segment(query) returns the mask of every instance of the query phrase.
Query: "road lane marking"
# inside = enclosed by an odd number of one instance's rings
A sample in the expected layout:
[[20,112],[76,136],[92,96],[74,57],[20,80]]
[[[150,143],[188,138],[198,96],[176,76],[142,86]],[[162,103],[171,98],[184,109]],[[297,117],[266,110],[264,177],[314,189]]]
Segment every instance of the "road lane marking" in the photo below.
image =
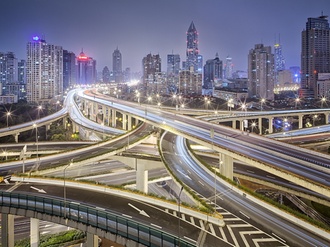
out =
[[244,212],[239,211],[242,215],[249,219],[250,219],[250,217],[243,213]]
[[162,229],[162,227],[155,224],[151,223],[151,225],[160,229]]
[[128,218],[132,218],[132,216],[124,214],[121,215]]

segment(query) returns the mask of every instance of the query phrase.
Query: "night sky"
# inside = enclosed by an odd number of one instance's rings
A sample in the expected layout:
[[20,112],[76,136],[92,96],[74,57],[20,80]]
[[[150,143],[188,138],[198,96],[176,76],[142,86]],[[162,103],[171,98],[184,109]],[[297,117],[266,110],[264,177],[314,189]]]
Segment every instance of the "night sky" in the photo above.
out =
[[1,27],[0,44],[0,52],[13,51],[19,59],[26,59],[26,44],[35,35],[43,35],[48,43],[58,45],[78,55],[83,47],[85,54],[97,60],[97,69],[101,71],[105,65],[112,69],[112,54],[116,47],[121,51],[123,59],[123,69],[130,67],[133,72],[142,70],[142,58],[149,53],[160,54],[162,61],[162,70],[166,72],[166,62],[167,54],[180,54],[181,60],[185,60],[186,35],[189,25],[193,21],[199,34],[199,49],[205,60],[214,58],[217,52],[223,61],[228,54],[233,58],[234,70],[247,70],[247,54],[255,44],[260,43],[273,46],[279,33],[287,69],[291,66],[300,65],[301,32],[304,28],[308,17],[319,17],[323,11],[325,15],[330,15],[330,0],[181,0],[0,0],[0,23]]

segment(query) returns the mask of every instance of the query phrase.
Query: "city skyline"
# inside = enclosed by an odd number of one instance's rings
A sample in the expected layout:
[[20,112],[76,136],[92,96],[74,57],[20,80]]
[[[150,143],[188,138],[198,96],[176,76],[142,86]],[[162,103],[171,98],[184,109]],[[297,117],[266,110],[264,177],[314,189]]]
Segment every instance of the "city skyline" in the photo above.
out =
[[330,1],[326,0],[306,1],[291,0],[291,1],[280,0],[275,3],[259,0],[250,0],[248,6],[244,0],[223,1],[217,0],[196,1],[192,0],[173,1],[175,0],[159,1],[144,0],[138,1],[129,0],[117,1],[95,0],[46,1],[36,0],[25,1],[19,0],[1,0],[0,7],[3,11],[0,20],[3,25],[0,46],[0,51],[4,52],[13,51],[18,59],[26,59],[26,44],[36,35],[44,35],[47,42],[61,46],[65,49],[74,52],[77,57],[82,48],[87,56],[93,57],[97,62],[97,69],[100,73],[105,66],[112,68],[112,53],[117,47],[122,54],[123,68],[130,67],[132,72],[142,71],[142,60],[148,53],[159,54],[162,60],[162,70],[166,71],[167,54],[180,54],[181,61],[186,61],[186,31],[193,20],[199,35],[199,50],[205,61],[214,58],[217,52],[223,62],[229,55],[234,65],[234,70],[247,70],[249,50],[256,44],[262,43],[266,46],[273,46],[280,38],[283,54],[287,68],[291,66],[300,66],[301,40],[301,33],[308,17],[317,17],[322,14],[330,16]]

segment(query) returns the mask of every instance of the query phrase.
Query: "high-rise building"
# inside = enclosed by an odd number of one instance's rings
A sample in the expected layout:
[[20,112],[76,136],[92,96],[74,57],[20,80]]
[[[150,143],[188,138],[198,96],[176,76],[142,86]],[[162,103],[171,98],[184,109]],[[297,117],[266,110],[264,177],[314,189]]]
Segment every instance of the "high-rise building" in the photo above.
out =
[[178,54],[168,54],[167,57],[167,75],[170,76],[178,76],[180,69],[180,55]]
[[3,90],[2,93],[4,95],[14,94],[10,91],[11,85],[17,84],[18,80],[18,76],[17,71],[18,73],[17,67],[18,63],[16,58],[13,52],[4,53],[0,52],[0,83]]
[[143,86],[142,90],[143,90],[145,94],[147,94],[154,90],[153,84],[155,84],[156,80],[156,75],[157,73],[161,73],[161,59],[158,53],[157,55],[148,54],[147,56],[143,58],[142,62],[143,66]]
[[66,50],[63,50],[63,89],[65,90],[76,83],[76,57],[74,53]]
[[226,60],[224,72],[224,78],[227,79],[232,79],[233,77],[233,66],[232,59],[229,55],[228,57],[227,55]]
[[314,18],[308,18],[308,21],[306,23],[306,29],[302,31],[301,70],[301,88],[299,92],[300,97],[310,97],[314,98],[321,97],[323,96],[318,93],[317,87],[318,73],[330,73],[330,32],[329,23],[326,16],[322,15],[320,17]]
[[108,67],[106,66],[105,66],[102,71],[102,81],[105,83],[109,83],[110,81],[110,71]]
[[254,49],[251,49],[248,56],[248,76],[249,84],[248,88],[249,92],[249,97],[254,98],[259,98],[259,99],[263,98],[269,100],[274,100],[274,56],[271,52],[271,46],[265,46],[262,44],[256,44]]
[[112,55],[113,59],[113,73],[115,78],[115,82],[118,83],[119,83],[123,82],[123,78],[122,63],[122,55],[118,48],[116,48]]
[[187,96],[192,96],[201,95],[202,93],[202,74],[200,73],[195,72],[191,66],[190,70],[186,70],[180,71],[179,76],[179,81],[177,89],[177,93]]
[[223,63],[219,58],[218,53],[216,53],[216,58],[207,60],[205,65],[204,66],[204,71],[203,90],[203,95],[213,95],[213,90],[215,85],[218,81],[222,80],[223,68]]
[[19,61],[18,62],[18,67],[17,65],[18,70],[17,75],[18,73],[18,78],[19,90],[18,99],[21,100],[26,100],[26,60],[21,60]]
[[92,84],[96,82],[97,75],[96,70],[96,61],[91,57],[86,56],[83,51],[82,51],[77,58],[77,83],[86,85],[87,84]]
[[193,22],[191,22],[187,32],[187,40],[186,59],[185,68],[186,70],[190,70],[190,66],[194,68],[194,72],[198,72],[198,57],[199,53],[198,46],[198,33]]
[[40,103],[47,102],[52,98],[59,95],[63,95],[63,51],[62,47],[46,43],[46,41],[37,36],[35,36],[32,41],[28,42],[27,47],[27,66],[26,70],[27,80],[27,101],[30,102]]

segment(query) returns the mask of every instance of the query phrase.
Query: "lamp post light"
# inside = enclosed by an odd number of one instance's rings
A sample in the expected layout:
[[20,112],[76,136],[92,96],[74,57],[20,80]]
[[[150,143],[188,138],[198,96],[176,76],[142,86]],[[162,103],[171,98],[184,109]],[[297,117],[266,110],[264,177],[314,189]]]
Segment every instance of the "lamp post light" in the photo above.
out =
[[252,128],[252,132],[254,132],[254,128],[256,127],[256,123],[254,122],[251,124]]
[[265,102],[266,101],[265,98],[262,98],[260,101],[261,105],[261,109],[260,107],[261,111],[263,110],[263,105]]
[[180,246],[181,238],[180,229],[181,227],[180,223],[181,225],[181,214],[180,210],[181,200],[181,194],[183,190],[183,186],[182,186],[179,193],[178,198],[178,229],[179,227],[178,232],[178,246]]
[[7,112],[6,115],[7,125],[7,129],[9,125],[8,126],[8,121],[9,117],[11,114],[11,112]]
[[300,102],[300,98],[296,98],[295,101],[295,108],[297,108],[297,104]]
[[321,100],[321,108],[323,108],[323,104],[326,103],[326,99],[327,101],[326,97],[322,97]]
[[313,127],[315,127],[315,120],[317,120],[318,116],[316,113],[313,117]]
[[69,164],[67,165],[66,166],[63,171],[63,190],[64,206],[64,217],[66,220],[66,182],[65,184],[66,180],[66,170],[69,166],[73,165],[73,159],[71,159]]

